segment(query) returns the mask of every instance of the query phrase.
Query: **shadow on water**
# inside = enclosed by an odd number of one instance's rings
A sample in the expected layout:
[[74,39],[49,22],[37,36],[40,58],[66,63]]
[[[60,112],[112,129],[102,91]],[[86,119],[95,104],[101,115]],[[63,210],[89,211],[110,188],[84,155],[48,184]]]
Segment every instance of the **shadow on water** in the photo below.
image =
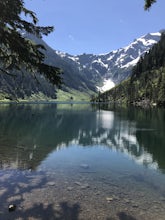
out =
[[[31,219],[35,219],[46,220],[44,219],[52,220],[56,219],[57,220],[61,220],[65,219],[72,220],[77,220],[79,216],[80,209],[80,205],[78,203],[70,204],[66,201],[60,202],[58,206],[54,206],[54,204],[45,204],[40,201],[39,203],[35,203],[32,201],[28,201],[26,205],[24,202],[27,193],[33,193],[33,191],[38,189],[44,187],[47,181],[46,177],[43,175],[38,181],[34,180],[30,173],[26,173],[25,176],[19,173],[8,173],[0,176],[1,181],[0,186],[0,199],[1,203],[0,214],[0,219],[7,220],[20,219],[27,220]],[[16,209],[13,211],[9,211],[7,207],[12,204],[16,205]]]
[[[118,216],[118,220],[138,220],[136,218],[132,217],[132,216],[127,214],[124,212],[120,212],[116,215]],[[107,220],[117,220],[114,218],[107,218]]]
[[[84,214],[86,216],[86,211],[81,209],[82,208],[78,202],[71,203],[65,199],[57,203],[52,203],[54,202],[49,203],[45,202],[38,198],[38,202],[33,201],[34,196],[33,193],[36,190],[44,189],[47,185],[47,177],[42,172],[38,173],[37,179],[34,172],[23,171],[6,171],[4,174],[0,173],[0,199],[1,203],[0,214],[0,219],[7,220],[12,220],[16,219],[23,220],[37,220],[35,219],[44,220],[46,219],[51,220],[67,220],[92,219],[92,217],[88,217],[84,217]],[[107,220],[135,220],[137,219],[125,212],[116,213],[116,216],[107,218]],[[7,207],[11,204],[16,205],[16,210],[9,212]],[[83,217],[79,214],[84,213]]]
[[117,214],[119,218],[119,220],[137,220],[135,218],[129,215],[128,216],[125,212],[121,212]]
[[35,219],[46,220],[44,219],[53,220],[78,220],[80,207],[79,204],[75,204],[71,206],[66,202],[62,202],[64,203],[60,203],[60,210],[58,211],[54,210],[54,208],[52,204],[48,205],[46,208],[42,205],[44,204],[37,204],[35,205],[31,208],[25,211],[21,211],[15,212],[12,216],[12,218],[22,218],[22,216],[24,220],[28,220],[33,218],[32,217]]

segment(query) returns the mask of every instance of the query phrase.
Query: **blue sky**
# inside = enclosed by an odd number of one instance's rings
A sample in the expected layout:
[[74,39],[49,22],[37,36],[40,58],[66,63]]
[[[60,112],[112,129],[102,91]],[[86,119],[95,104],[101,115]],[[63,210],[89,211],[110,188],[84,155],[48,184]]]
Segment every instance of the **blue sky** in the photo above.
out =
[[55,27],[54,32],[44,39],[52,48],[75,55],[85,53],[89,53],[100,54],[109,52],[120,48],[126,46],[135,39],[150,32],[157,32],[162,29],[165,29],[165,0],[159,0],[153,5],[149,11],[144,11],[144,0],[25,0],[26,7],[34,11],[39,19],[39,25],[45,26],[50,25]]

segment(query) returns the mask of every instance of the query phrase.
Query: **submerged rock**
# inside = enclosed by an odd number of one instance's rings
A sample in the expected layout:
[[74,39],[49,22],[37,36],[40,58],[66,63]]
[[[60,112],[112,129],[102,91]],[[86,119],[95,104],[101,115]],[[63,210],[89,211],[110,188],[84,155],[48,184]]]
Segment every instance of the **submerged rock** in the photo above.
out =
[[87,164],[81,164],[80,167],[84,169],[89,169],[89,165]]
[[83,185],[80,183],[81,182],[75,181],[75,184],[79,186]]
[[113,201],[113,198],[112,197],[108,197],[106,198],[107,202],[109,202]]
[[16,209],[16,205],[14,204],[10,204],[8,207],[9,212],[15,211]]
[[87,183],[83,183],[75,181],[77,182],[74,183],[82,189],[85,189],[90,188],[89,184]]
[[140,206],[137,204],[133,204],[132,207],[134,208],[138,208]]
[[86,189],[90,187],[89,184],[83,184],[82,186],[81,184],[81,189]]
[[56,183],[52,181],[53,182],[48,182],[47,185],[50,186],[55,186]]
[[68,192],[69,191],[71,191],[75,188],[73,187],[69,187],[71,186],[67,187]]

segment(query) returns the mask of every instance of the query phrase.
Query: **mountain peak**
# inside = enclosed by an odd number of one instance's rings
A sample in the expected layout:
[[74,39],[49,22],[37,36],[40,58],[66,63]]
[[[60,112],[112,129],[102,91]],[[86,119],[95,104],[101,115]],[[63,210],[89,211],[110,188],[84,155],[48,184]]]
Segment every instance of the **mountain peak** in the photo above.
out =
[[104,91],[109,89],[113,87],[114,85],[119,83],[129,77],[132,69],[136,64],[139,60],[139,58],[152,48],[152,46],[160,40],[161,35],[160,31],[155,33],[149,33],[140,37],[136,39],[131,43],[125,47],[112,51],[108,53],[96,55],[97,54],[88,54],[84,53],[80,55],[74,56],[65,53],[57,52],[57,54],[64,58],[71,64],[77,66],[80,72],[92,80],[95,84],[96,88],[100,91]]

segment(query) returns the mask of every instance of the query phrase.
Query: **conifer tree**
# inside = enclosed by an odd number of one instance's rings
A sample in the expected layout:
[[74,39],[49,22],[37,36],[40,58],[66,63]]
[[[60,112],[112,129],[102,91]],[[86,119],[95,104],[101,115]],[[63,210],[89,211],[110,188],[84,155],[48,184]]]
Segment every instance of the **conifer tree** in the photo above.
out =
[[156,2],[156,0],[145,0],[145,7],[144,5],[145,10],[146,10],[150,8],[152,4]]
[[[11,70],[13,72],[25,70],[34,74],[39,73],[44,75],[49,81],[55,85],[60,86],[61,82],[61,73],[60,69],[54,66],[49,65],[45,63],[44,46],[36,44],[30,40],[24,38],[22,34],[24,32],[32,34],[39,38],[42,38],[42,35],[47,35],[53,31],[53,27],[47,26],[48,27],[37,26],[38,20],[34,12],[29,10],[24,6],[25,4],[23,0],[1,0],[0,3],[0,73],[11,74]],[[25,19],[23,19],[23,15],[25,15]]]

